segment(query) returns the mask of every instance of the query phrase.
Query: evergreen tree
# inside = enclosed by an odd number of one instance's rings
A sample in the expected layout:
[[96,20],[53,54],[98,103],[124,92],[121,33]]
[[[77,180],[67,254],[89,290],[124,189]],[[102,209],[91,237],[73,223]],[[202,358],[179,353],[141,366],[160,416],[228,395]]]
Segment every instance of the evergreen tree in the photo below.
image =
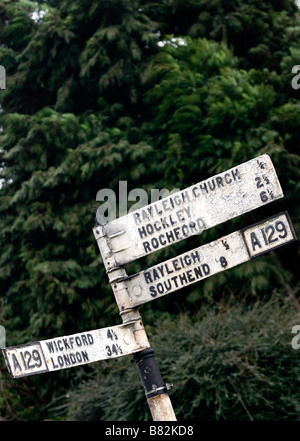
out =
[[[1,187],[0,192],[0,323],[6,327],[8,346],[120,323],[118,312],[92,232],[96,194],[102,187],[118,191],[118,181],[128,180],[128,188],[183,188],[264,152],[270,152],[286,197],[276,204],[276,212],[288,208],[299,236],[299,94],[290,86],[292,65],[299,64],[299,52],[295,42],[299,32],[299,15],[293,1],[264,2],[233,0],[225,3],[218,1],[166,1],[156,2],[121,0],[50,1],[46,3],[23,0],[5,1],[0,2],[0,62],[7,70],[7,89],[0,91],[0,124],[3,130],[0,134]],[[291,292],[299,280],[297,244],[258,259],[175,295],[144,306],[142,314],[151,324],[152,310],[160,318],[176,316],[183,308],[192,316],[201,303],[213,304],[222,298],[268,299],[276,286]],[[52,375],[31,377],[16,386],[1,366],[0,387],[5,391],[0,402],[0,412],[8,419],[42,419],[50,414],[42,406],[62,395],[71,384],[75,386],[95,370],[90,366],[62,371]],[[268,216],[273,209],[269,207],[227,223],[200,236],[161,251],[127,267],[129,271],[137,271],[214,238]]]

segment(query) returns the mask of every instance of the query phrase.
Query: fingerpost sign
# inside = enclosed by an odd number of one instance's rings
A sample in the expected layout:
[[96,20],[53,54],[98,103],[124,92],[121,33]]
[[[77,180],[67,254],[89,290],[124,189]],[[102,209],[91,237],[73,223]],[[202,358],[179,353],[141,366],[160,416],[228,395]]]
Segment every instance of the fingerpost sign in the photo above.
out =
[[197,235],[209,228],[282,198],[283,194],[277,175],[269,155],[264,154],[151,204],[103,225],[97,224],[93,230],[123,322],[119,325],[9,347],[3,347],[2,350],[9,373],[14,378],[51,372],[121,356],[131,355],[137,367],[152,417],[154,421],[177,421],[168,393],[171,386],[163,381],[152,349],[150,345],[137,307],[143,304],[179,290],[213,275],[229,269],[296,240],[296,236],[287,210],[267,219],[184,253],[131,276],[127,275],[123,265],[187,238]]

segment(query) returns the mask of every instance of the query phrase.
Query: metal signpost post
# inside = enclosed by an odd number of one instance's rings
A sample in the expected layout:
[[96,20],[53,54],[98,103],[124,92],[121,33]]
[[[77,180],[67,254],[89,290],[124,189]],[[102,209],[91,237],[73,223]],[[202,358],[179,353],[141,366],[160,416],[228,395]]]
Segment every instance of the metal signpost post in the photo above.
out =
[[103,225],[98,224],[93,230],[123,322],[123,324],[100,329],[2,349],[10,375],[14,378],[54,371],[120,356],[132,354],[137,367],[151,413],[154,421],[177,421],[168,393],[170,386],[164,383],[151,348],[137,307],[145,303],[243,263],[262,254],[297,240],[288,213],[284,211],[263,221],[235,232],[154,266],[134,275],[128,276],[124,268],[125,264],[191,236],[196,235],[207,229],[283,197],[282,191],[273,165],[269,156],[265,154],[149,205]]

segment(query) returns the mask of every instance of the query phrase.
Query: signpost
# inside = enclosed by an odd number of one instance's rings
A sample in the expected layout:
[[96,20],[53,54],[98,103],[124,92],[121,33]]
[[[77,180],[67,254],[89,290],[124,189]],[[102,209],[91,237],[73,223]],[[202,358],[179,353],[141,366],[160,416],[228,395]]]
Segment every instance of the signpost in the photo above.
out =
[[191,236],[200,234],[205,230],[283,197],[283,193],[270,157],[266,154],[258,157],[176,193],[94,229],[94,234],[107,269],[128,263]]
[[261,222],[230,234],[131,276],[127,275],[123,265],[188,237],[199,234],[207,229],[283,197],[283,193],[270,157],[266,154],[244,163],[120,218],[103,225],[98,224],[93,230],[119,309],[124,324],[76,334],[2,349],[10,375],[14,378],[54,371],[120,356],[132,354],[137,367],[151,413],[154,421],[177,421],[168,395],[169,385],[164,383],[145,332],[137,306],[153,300],[240,264],[278,247],[293,242],[296,238],[288,213],[282,212]]
[[141,320],[126,325],[124,324],[56,338],[6,348],[2,349],[9,372],[12,377],[16,378],[64,369],[98,361],[135,353],[149,347],[149,343],[144,337],[144,330]]
[[296,240],[295,234],[288,213],[283,212],[262,222],[235,232],[152,267],[146,270],[124,279],[120,282],[116,281],[112,285],[114,292],[118,292],[120,283],[126,284],[128,296],[121,299],[120,309],[124,311],[128,308],[133,308],[200,281],[213,275],[241,264],[255,257]]

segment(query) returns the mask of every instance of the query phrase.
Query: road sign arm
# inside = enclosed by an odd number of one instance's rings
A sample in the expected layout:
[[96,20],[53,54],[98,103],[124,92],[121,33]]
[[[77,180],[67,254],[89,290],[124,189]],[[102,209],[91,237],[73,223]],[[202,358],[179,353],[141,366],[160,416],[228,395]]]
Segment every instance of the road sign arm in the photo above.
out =
[[17,378],[32,375],[64,369],[98,361],[136,353],[151,346],[145,337],[145,333],[141,319],[123,324],[56,338],[34,342],[26,344],[4,348],[2,350],[9,373],[13,378]]

